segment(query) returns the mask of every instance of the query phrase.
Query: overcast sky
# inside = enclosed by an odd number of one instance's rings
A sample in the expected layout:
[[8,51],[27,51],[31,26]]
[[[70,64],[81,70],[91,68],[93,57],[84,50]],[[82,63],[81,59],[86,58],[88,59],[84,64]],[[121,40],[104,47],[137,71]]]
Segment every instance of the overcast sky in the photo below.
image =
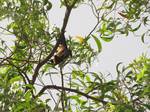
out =
[[[143,54],[141,53],[146,53],[150,55],[150,50],[148,50],[148,45],[142,43],[140,38],[135,37],[131,34],[127,37],[126,38],[123,34],[122,37],[114,38],[114,40],[108,43],[102,41],[102,46],[103,48],[101,53],[99,54],[98,58],[99,59],[95,61],[92,67],[92,70],[95,71],[99,71],[107,73],[108,72],[115,73],[115,68],[117,63],[122,62],[126,63],[126,64],[130,62],[134,59],[141,55]],[[68,25],[66,30],[67,34],[73,36],[80,35],[84,37],[85,36],[89,33],[94,26],[96,22],[96,20],[94,16],[93,16],[90,8],[85,5],[81,5],[79,8],[75,9],[71,12],[71,16],[70,16]],[[59,8],[58,0],[53,0],[53,7],[51,11],[49,13],[49,18],[51,22],[57,26],[61,27],[62,26],[62,22],[64,15],[65,9],[63,8]]]
[[[131,61],[144,53],[147,53],[150,57],[150,50],[148,49],[148,45],[142,43],[140,38],[139,37],[135,37],[131,34],[127,37],[126,38],[123,34],[122,37],[120,37],[114,38],[113,41],[112,41],[108,43],[101,41],[102,43],[102,51],[99,55],[98,58],[99,59],[95,61],[92,67],[92,70],[95,71],[108,72],[115,73],[115,67],[117,63],[122,62],[127,63],[131,62]],[[76,36],[77,35],[86,36],[91,30],[94,26],[96,22],[96,20],[92,13],[90,8],[85,5],[81,5],[79,8],[73,9],[69,19],[68,25],[66,31],[66,35]],[[52,0],[53,6],[51,11],[50,9],[49,16],[50,24],[52,25],[54,24],[59,27],[61,27],[63,21],[65,10],[64,8],[60,8],[60,4],[58,4],[59,0]],[[5,35],[7,36],[1,36],[0,38],[7,41],[9,45],[12,45],[12,40],[16,39],[15,38],[11,36]],[[2,21],[1,23],[0,21],[0,26],[4,26],[6,23],[6,21]]]
[[[150,50],[148,49],[148,45],[142,43],[140,38],[134,37],[134,36],[130,34],[128,37],[124,37],[124,36],[112,39],[114,40],[108,43],[102,41],[102,51],[98,56],[98,60],[95,61],[92,66],[91,70],[94,71],[105,73],[110,73],[114,74],[116,73],[115,68],[118,62],[123,62],[126,64],[130,62],[134,59],[145,53],[150,56]],[[96,22],[95,17],[93,16],[91,11],[90,8],[84,5],[83,5],[78,8],[73,10],[70,16],[68,25],[66,31],[67,35],[75,36],[77,35],[86,36],[91,30],[94,26]],[[49,18],[51,26],[53,24],[54,24],[59,27],[61,27],[64,16],[65,10],[64,8],[60,8],[60,4],[58,4],[58,1],[60,0],[52,0],[53,4],[53,8],[52,9],[49,13]],[[8,42],[9,45],[11,46],[13,42],[12,42],[15,38],[11,36],[5,35],[7,36],[0,36],[0,38]],[[6,21],[2,21],[1,23],[0,21],[0,26],[4,26],[6,23]],[[47,77],[45,77],[45,82],[49,83],[49,81],[47,81]],[[58,83],[58,81],[55,82]]]
[[[123,34],[122,37],[114,38],[114,40],[108,43],[101,41],[102,43],[102,51],[99,55],[98,58],[93,65],[92,70],[97,71],[110,72],[115,73],[115,67],[118,62],[122,62],[127,63],[131,62],[131,61],[144,53],[146,53],[150,55],[150,50],[148,49],[148,45],[142,43],[140,38],[135,37],[131,34],[127,37],[126,38]],[[90,8],[85,5],[81,5],[79,8],[73,9],[71,13],[66,31],[66,35],[76,36],[77,35],[86,36],[91,30],[94,26],[96,22],[96,20],[92,13]],[[50,9],[49,16],[50,23],[51,25],[55,24],[56,26],[61,27],[63,21],[65,10],[64,8],[60,8],[59,0],[52,0],[53,6],[51,11]],[[0,38],[4,40],[8,41],[9,45],[12,45],[12,40],[14,40],[14,37],[11,36],[11,37],[7,35],[8,36],[1,36]],[[6,21],[2,21],[1,23],[0,21],[0,26],[4,26],[6,23]]]

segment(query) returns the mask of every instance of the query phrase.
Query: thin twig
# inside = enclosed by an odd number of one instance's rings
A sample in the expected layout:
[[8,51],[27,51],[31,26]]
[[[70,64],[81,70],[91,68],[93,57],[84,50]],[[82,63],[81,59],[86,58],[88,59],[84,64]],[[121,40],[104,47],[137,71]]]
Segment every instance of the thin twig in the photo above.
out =
[[0,26],[0,29],[2,29],[12,34],[13,34],[15,33],[8,30],[7,29]]
[[[55,104],[56,106],[57,102],[56,103],[55,98],[53,96],[51,91],[49,90],[47,90],[48,92]],[[38,77],[38,79],[41,83],[43,88],[45,85],[41,78]]]
[[[65,94],[65,90],[62,89],[61,96],[62,107],[62,111],[65,112],[64,100]],[[62,71],[62,67],[60,67],[60,71],[61,77],[62,88],[64,88],[64,76],[63,78],[64,75]]]

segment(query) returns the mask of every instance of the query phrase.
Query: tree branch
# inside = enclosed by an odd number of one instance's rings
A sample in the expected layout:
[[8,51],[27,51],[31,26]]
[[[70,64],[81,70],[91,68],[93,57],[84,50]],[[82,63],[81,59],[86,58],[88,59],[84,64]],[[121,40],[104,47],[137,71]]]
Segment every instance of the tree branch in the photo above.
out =
[[38,63],[38,61],[30,60],[21,59],[17,59],[9,57],[7,57],[5,58],[0,58],[1,61],[2,59],[1,63],[5,61],[6,59],[6,58],[14,61],[20,61],[30,63],[36,63],[34,64]]
[[14,65],[12,62],[7,59],[6,61],[10,63],[9,64],[15,67],[18,71],[23,79],[24,83],[27,84],[26,80],[27,80],[29,84],[30,82],[29,78],[25,72],[21,70],[18,66]]
[[47,85],[46,87],[45,85],[35,97],[37,97],[41,96],[44,92],[45,91],[48,89],[52,89],[61,90],[67,91],[79,94],[89,99],[103,103],[105,105],[110,102],[107,102],[98,98],[96,98],[85,93],[77,90],[75,89],[68,88],[54,85]]
[[[38,63],[35,69],[35,71],[32,77],[32,81],[31,84],[34,84],[38,75],[40,69],[43,65],[49,61],[55,52],[59,44],[58,40],[55,46],[49,55],[44,59]],[[65,31],[68,21],[72,8],[73,7],[67,7],[66,10],[65,16],[63,21],[63,25],[61,29],[60,38],[59,39],[63,38],[64,36]]]
[[[62,89],[61,96],[62,108],[63,112],[65,112],[64,100],[65,98],[65,90]],[[61,77],[62,88],[64,88],[64,75],[62,71],[62,67],[60,67],[60,71]]]
[[67,27],[68,19],[69,19],[72,8],[68,7],[66,9],[65,16],[63,21],[63,25],[61,29],[61,35],[65,33],[66,25]]

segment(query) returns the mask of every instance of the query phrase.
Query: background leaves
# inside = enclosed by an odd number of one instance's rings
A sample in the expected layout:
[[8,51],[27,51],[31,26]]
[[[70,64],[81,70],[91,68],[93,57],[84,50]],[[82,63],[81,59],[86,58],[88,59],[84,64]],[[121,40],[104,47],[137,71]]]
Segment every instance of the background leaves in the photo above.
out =
[[[68,47],[72,52],[72,56],[67,59],[63,65],[54,66],[49,60],[39,71],[38,76],[39,82],[37,82],[33,85],[30,80],[35,71],[35,67],[44,59],[47,57],[54,47],[57,40],[60,35],[61,28],[50,24],[51,20],[48,19],[48,15],[53,7],[53,5],[50,0],[0,0],[0,21],[8,21],[4,27],[0,26],[1,30],[6,33],[15,38],[13,47],[8,46],[4,40],[0,39],[0,112],[18,112],[22,111],[33,112],[62,111],[61,100],[62,96],[60,92],[64,91],[64,107],[66,111],[70,112],[74,111],[79,112],[124,112],[144,112],[150,109],[149,101],[150,97],[150,80],[149,76],[150,72],[150,58],[143,55],[121,69],[117,69],[117,78],[113,79],[110,78],[112,74],[106,74],[90,71],[90,66],[94,65],[93,61],[98,54],[102,52],[102,41],[106,42],[110,42],[118,36],[123,37],[127,36],[131,33],[135,34],[139,33],[145,27],[145,33],[139,34],[143,43],[147,43],[147,39],[149,38],[149,16],[150,4],[149,0],[104,0],[100,1],[100,4],[96,4],[94,0],[60,0],[61,8],[65,7],[69,8],[76,2],[72,9],[78,8],[81,5],[86,5],[90,7],[97,21],[96,25],[92,29],[83,39],[82,42],[77,42],[72,39],[67,37],[67,43]],[[40,95],[45,97],[47,94],[49,99],[38,97],[39,88],[41,90],[48,85],[52,85],[56,88],[47,89]],[[67,90],[73,90],[74,92],[63,90],[65,88],[58,89],[60,80],[60,74],[63,74],[64,78],[64,84]],[[90,39],[94,39],[94,43],[91,43]],[[120,67],[119,63],[116,68]],[[96,44],[96,48],[92,46]],[[47,78],[50,81],[46,82]],[[53,106],[48,103],[53,103]]]

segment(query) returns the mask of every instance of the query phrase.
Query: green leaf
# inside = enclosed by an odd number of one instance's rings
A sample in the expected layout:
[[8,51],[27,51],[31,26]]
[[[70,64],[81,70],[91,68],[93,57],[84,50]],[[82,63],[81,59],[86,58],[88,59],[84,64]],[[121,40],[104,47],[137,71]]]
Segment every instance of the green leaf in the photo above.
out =
[[18,45],[17,47],[20,49],[24,49],[28,46],[24,45]]
[[43,0],[43,4],[46,5],[48,2],[48,0]]
[[114,36],[109,37],[107,36],[101,36],[101,39],[105,41],[105,42],[109,42],[112,41],[112,40]]
[[116,66],[117,75],[118,74],[120,74],[120,72],[119,68],[122,63],[123,62],[119,62]]
[[52,4],[53,3],[49,2],[48,1],[47,10],[50,10],[52,8]]
[[34,86],[31,84],[27,84],[24,86],[33,90],[35,90]]
[[115,3],[116,2],[112,2],[109,6],[105,6],[104,9],[112,9]]
[[141,37],[142,42],[145,43],[144,40],[145,36],[145,32]]
[[150,104],[141,104],[144,106],[150,110]]
[[104,22],[101,27],[100,31],[103,35],[104,33],[107,29],[107,27],[106,22]]
[[148,20],[148,16],[146,16],[146,18],[145,16],[143,20],[144,24],[144,25],[148,25],[148,23],[146,23],[150,20]]
[[143,78],[146,70],[146,69],[145,65],[143,69],[142,69],[141,73],[137,74],[137,81],[138,81]]
[[87,82],[91,82],[91,80],[89,76],[87,74],[86,77]]
[[15,77],[11,79],[10,78],[10,82],[11,84],[18,81],[22,80],[22,77],[21,76],[17,76]]
[[136,31],[141,27],[141,23],[135,28],[130,30],[133,32]]
[[25,96],[25,101],[28,102],[30,101],[31,97],[31,91],[28,91],[26,92],[24,98]]
[[0,52],[4,52],[4,49],[0,48]]
[[101,52],[102,48],[101,42],[100,41],[96,36],[92,35],[92,36],[94,39],[96,43],[98,48],[98,52]]
[[69,98],[76,100],[79,104],[80,100],[80,96],[78,95],[72,95],[74,96],[69,96]]

